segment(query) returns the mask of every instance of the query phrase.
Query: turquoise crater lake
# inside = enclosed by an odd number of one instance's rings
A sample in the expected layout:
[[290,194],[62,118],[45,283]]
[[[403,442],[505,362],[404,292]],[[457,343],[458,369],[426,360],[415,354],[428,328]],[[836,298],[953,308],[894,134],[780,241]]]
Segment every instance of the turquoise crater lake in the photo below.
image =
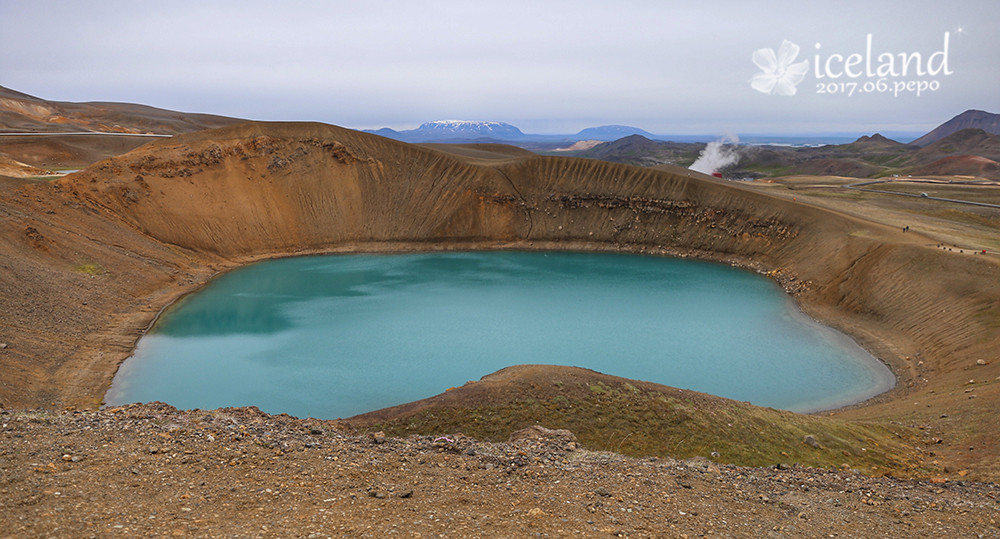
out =
[[108,404],[160,400],[181,408],[211,408],[255,405],[266,412],[321,418],[343,417],[424,398],[511,365],[528,363],[579,366],[618,376],[649,381],[793,411],[829,409],[866,399],[892,387],[895,379],[887,368],[843,335],[808,319],[776,284],[760,275],[716,263],[636,255],[565,252],[463,252],[396,255],[335,255],[280,259],[253,264],[223,275],[170,308],[140,341],[134,356],[123,363],[105,399]]

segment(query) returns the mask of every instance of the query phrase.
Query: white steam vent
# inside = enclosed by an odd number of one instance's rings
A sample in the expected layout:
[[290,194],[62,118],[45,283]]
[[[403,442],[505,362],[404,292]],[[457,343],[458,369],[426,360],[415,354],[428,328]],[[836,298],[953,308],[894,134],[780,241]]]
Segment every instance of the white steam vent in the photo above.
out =
[[688,169],[706,174],[710,174],[739,161],[738,144],[739,140],[738,136],[729,134],[715,141],[709,142],[698,158]]

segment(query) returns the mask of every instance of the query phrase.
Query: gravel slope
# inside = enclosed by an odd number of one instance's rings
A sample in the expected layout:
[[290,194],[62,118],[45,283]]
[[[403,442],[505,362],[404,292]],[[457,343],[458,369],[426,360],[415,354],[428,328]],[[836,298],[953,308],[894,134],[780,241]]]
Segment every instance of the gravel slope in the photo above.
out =
[[390,439],[371,433],[343,432],[336,423],[262,414],[254,409],[180,412],[166,405],[150,404],[96,412],[0,411],[0,537],[382,537],[395,534],[408,537],[898,537],[1000,537],[995,484],[917,481],[867,477],[853,472],[794,467],[746,468],[713,464],[710,460],[636,459],[579,449],[568,431],[530,431],[511,443],[481,443],[458,434]]

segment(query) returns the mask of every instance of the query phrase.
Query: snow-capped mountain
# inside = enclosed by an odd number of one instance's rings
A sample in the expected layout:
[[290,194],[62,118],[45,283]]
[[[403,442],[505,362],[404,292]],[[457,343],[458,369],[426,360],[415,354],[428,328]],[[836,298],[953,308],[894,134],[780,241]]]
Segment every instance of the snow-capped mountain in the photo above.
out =
[[385,128],[370,132],[408,142],[426,142],[448,140],[473,140],[481,138],[512,141],[524,139],[525,135],[517,127],[503,122],[491,121],[441,120],[424,123],[414,130],[395,131]]
[[517,127],[503,122],[489,121],[442,120],[423,123],[416,131],[425,133],[429,135],[440,135],[445,138],[457,137],[462,138],[469,136],[476,136],[510,140],[524,137],[523,133]]

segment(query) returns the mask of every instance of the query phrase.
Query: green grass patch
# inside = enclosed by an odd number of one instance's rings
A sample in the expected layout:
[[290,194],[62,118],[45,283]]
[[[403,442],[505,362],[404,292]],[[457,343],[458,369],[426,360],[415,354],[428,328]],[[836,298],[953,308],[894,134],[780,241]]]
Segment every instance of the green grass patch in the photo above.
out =
[[874,155],[870,156],[860,156],[863,161],[873,165],[880,166],[885,166],[889,163],[895,160],[900,156],[897,155]]

